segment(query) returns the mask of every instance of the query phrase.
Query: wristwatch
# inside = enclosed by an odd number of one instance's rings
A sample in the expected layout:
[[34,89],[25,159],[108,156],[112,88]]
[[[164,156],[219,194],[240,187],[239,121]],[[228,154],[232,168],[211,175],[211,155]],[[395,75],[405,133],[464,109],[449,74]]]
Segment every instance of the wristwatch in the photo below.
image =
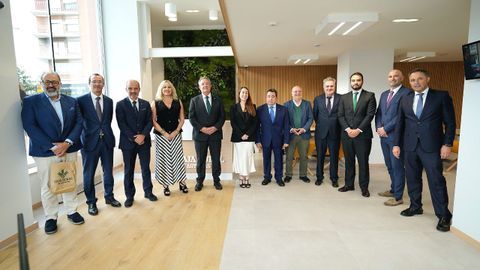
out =
[[444,144],[444,146],[451,147],[452,147],[452,144]]
[[70,146],[74,145],[73,144],[73,143],[69,141],[64,141]]

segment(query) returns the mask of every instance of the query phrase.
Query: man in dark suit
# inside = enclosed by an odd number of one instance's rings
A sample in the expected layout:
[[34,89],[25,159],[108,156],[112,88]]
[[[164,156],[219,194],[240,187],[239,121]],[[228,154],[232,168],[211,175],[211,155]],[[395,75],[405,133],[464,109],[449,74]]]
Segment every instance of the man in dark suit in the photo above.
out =
[[95,195],[94,179],[97,166],[99,159],[101,160],[103,172],[104,196],[106,204],[116,207],[122,206],[114,197],[113,190],[114,182],[112,170],[113,168],[113,154],[115,143],[115,138],[111,127],[111,123],[113,115],[113,100],[102,94],[104,83],[104,78],[99,74],[95,73],[90,76],[88,80],[91,92],[82,96],[77,99],[83,119],[83,128],[81,138],[83,145],[82,151],[84,191],[87,201],[89,215],[98,215],[98,210],[96,203],[97,199]]
[[396,125],[393,153],[396,158],[400,158],[401,148],[405,156],[405,164],[408,192],[410,199],[410,207],[400,213],[404,216],[410,216],[423,214],[421,198],[422,194],[422,170],[426,171],[432,201],[435,213],[439,220],[436,228],[440,231],[449,231],[452,215],[448,208],[448,196],[445,178],[443,172],[442,159],[447,158],[450,154],[455,135],[455,114],[452,100],[448,92],[431,89],[427,86],[431,78],[426,70],[416,69],[410,72],[409,79],[411,87],[415,92],[411,92],[400,101]]
[[403,204],[403,194],[405,186],[405,172],[403,156],[399,159],[395,158],[392,153],[396,120],[399,103],[402,97],[408,94],[411,90],[403,86],[402,84],[404,77],[401,71],[395,69],[388,72],[388,81],[390,88],[382,93],[379,102],[375,118],[376,131],[380,138],[381,146],[386,166],[390,176],[391,184],[390,189],[377,194],[384,197],[393,197],[384,202],[385,205],[392,206]]
[[302,99],[302,89],[299,85],[292,88],[292,99],[288,101],[283,105],[288,109],[290,139],[286,159],[286,169],[284,182],[290,182],[293,174],[293,162],[295,149],[297,149],[300,157],[299,172],[299,179],[308,184],[310,180],[307,176],[307,154],[309,146],[310,136],[311,138],[310,130],[313,120],[313,115],[310,101]]
[[374,93],[362,89],[363,81],[363,76],[360,72],[356,72],[351,75],[350,80],[352,91],[342,96],[339,105],[338,117],[341,128],[344,132],[341,134],[345,160],[345,185],[338,190],[341,192],[346,192],[354,189],[355,169],[355,156],[358,160],[359,166],[359,184],[362,192],[362,196],[369,197],[370,195],[368,188],[369,182],[369,157],[371,149],[372,137],[372,133],[371,122],[375,116],[376,104]]
[[277,91],[274,89],[268,89],[266,95],[266,103],[258,107],[257,114],[259,121],[259,127],[257,130],[256,143],[257,147],[263,151],[264,180],[262,181],[262,185],[266,185],[270,183],[272,178],[271,169],[271,155],[273,150],[274,158],[274,162],[275,180],[280,187],[286,186],[282,180],[283,174],[283,151],[288,147],[290,138],[289,131],[290,128],[288,110],[283,106],[276,103],[277,99]]
[[116,115],[117,121],[120,131],[120,140],[119,147],[122,151],[124,164],[124,186],[126,198],[125,207],[132,207],[135,193],[134,176],[134,168],[137,155],[139,156],[141,168],[143,183],[144,196],[151,201],[156,201],[157,197],[152,192],[151,172],[149,167],[150,163],[150,151],[151,143],[150,132],[153,126],[152,119],[152,114],[150,105],[148,101],[139,98],[140,86],[139,82],[134,80],[128,80],[126,86],[128,97],[118,102],[116,106]]
[[[52,193],[49,188],[50,166],[54,163],[62,161],[77,161],[77,151],[83,147],[80,138],[82,126],[82,119],[76,99],[60,94],[61,82],[60,76],[54,72],[43,73],[41,79],[44,92],[39,94],[29,96],[24,99],[21,116],[24,128],[30,139],[29,144],[29,155],[33,157],[37,166],[37,174],[40,180],[41,198],[43,207],[46,217],[45,230],[46,234],[54,234],[57,230],[57,219],[60,206],[57,195]],[[67,213],[67,219],[72,223],[78,225],[84,223],[84,219],[76,210],[78,205],[77,194],[76,190],[70,192],[61,194],[63,204]]]
[[222,186],[220,182],[221,166],[220,162],[221,144],[223,137],[222,127],[225,121],[225,111],[221,98],[211,93],[211,80],[207,77],[201,77],[198,82],[199,87],[201,94],[191,99],[189,107],[189,120],[193,127],[193,137],[197,158],[197,162],[196,166],[197,176],[195,190],[197,192],[202,190],[206,172],[206,166],[207,150],[210,151],[212,166],[212,173],[215,190],[222,190]]
[[320,185],[323,183],[324,175],[324,164],[327,147],[328,147],[330,155],[330,168],[329,170],[330,178],[333,187],[338,187],[338,162],[340,142],[340,126],[338,120],[338,109],[341,97],[341,95],[337,94],[335,86],[336,80],[331,77],[327,77],[323,81],[324,94],[315,97],[313,111],[314,118],[316,122],[315,133],[315,140],[317,156],[317,166],[316,173],[317,179],[314,185]]

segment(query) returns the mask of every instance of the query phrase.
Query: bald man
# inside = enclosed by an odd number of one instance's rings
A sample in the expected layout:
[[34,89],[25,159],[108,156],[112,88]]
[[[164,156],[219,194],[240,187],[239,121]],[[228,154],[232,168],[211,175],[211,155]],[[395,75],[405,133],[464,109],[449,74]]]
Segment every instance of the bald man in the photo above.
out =
[[117,121],[120,131],[120,138],[119,147],[122,151],[124,164],[124,186],[126,198],[125,207],[130,207],[133,205],[135,192],[136,191],[133,179],[135,163],[137,155],[139,156],[143,182],[144,196],[151,201],[156,201],[157,197],[152,192],[151,172],[149,167],[150,161],[150,151],[151,143],[150,132],[153,125],[151,119],[151,108],[148,101],[139,98],[140,86],[139,82],[135,80],[129,80],[126,84],[126,91],[129,96],[118,102],[116,106],[116,115]]
[[380,192],[379,195],[385,197],[392,197],[383,203],[387,206],[394,206],[403,204],[403,194],[405,186],[405,171],[403,155],[399,160],[394,157],[392,152],[394,139],[394,134],[396,123],[398,107],[401,99],[406,95],[412,91],[402,85],[404,79],[404,76],[400,70],[393,69],[388,74],[388,79],[389,89],[383,92],[381,95],[375,118],[376,131],[380,139],[384,159],[390,178],[391,184],[389,189],[383,192]]

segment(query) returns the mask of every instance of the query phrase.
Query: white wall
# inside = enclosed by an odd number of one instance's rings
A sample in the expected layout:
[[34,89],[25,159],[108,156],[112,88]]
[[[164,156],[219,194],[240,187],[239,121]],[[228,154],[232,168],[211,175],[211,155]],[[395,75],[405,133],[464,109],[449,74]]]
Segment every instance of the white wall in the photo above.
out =
[[27,162],[25,153],[24,136],[20,115],[21,107],[19,98],[18,83],[17,77],[10,8],[10,0],[4,1],[5,7],[0,10],[0,48],[0,80],[2,83],[2,97],[0,100],[0,128],[2,131],[2,138],[0,141],[0,171],[2,175],[0,179],[0,241],[4,240],[17,232],[16,221],[16,213],[24,213],[25,226],[29,226],[34,223],[31,204],[29,179],[27,173]]
[[[461,123],[460,144],[458,160],[455,194],[453,217],[453,226],[471,237],[477,241],[480,241],[480,196],[478,192],[480,189],[480,179],[478,171],[480,150],[479,135],[480,129],[478,117],[480,114],[480,79],[465,81]],[[471,0],[469,32],[469,42],[480,40],[480,0]]]

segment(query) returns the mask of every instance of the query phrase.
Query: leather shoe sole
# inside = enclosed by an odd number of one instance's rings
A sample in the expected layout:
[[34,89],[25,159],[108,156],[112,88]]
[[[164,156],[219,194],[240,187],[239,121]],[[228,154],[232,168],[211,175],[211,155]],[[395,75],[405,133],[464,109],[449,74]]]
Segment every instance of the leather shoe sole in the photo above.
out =
[[403,216],[410,217],[410,216],[419,215],[423,214],[423,210],[422,208],[416,209],[408,208],[404,210],[399,213]]

